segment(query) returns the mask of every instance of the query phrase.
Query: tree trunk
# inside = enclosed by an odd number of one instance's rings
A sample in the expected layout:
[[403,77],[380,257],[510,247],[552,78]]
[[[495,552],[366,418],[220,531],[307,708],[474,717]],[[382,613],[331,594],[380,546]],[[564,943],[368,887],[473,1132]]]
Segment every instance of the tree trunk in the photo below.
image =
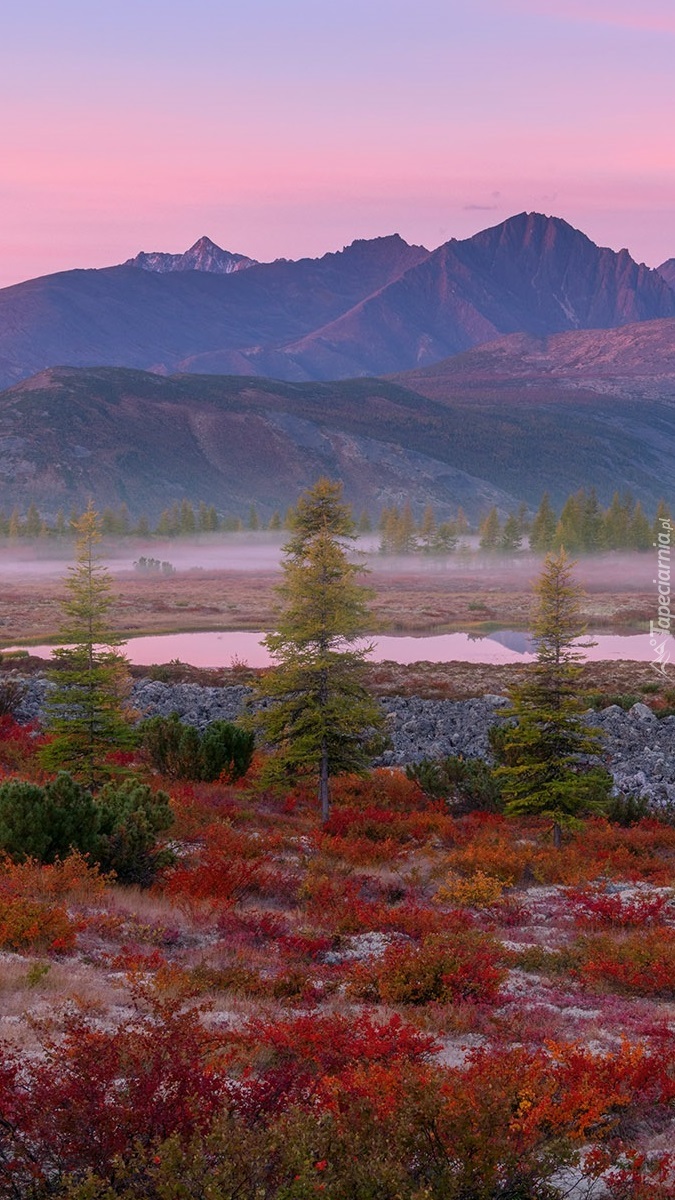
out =
[[319,799],[321,808],[322,822],[324,824],[328,821],[330,813],[328,757],[328,749],[327,740],[324,736],[322,740],[319,779]]
[[556,821],[553,826],[553,845],[556,850],[560,850],[562,847],[562,829],[559,823]]

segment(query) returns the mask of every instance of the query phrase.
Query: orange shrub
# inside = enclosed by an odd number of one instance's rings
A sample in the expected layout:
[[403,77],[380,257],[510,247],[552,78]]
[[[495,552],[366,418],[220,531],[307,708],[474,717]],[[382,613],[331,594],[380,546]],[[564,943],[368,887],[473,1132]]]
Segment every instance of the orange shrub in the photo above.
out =
[[367,808],[373,806],[405,813],[427,809],[431,804],[417,783],[408,779],[403,771],[384,768],[376,768],[364,776],[349,774],[336,776],[331,785],[333,808],[344,805],[355,808]]
[[100,898],[105,891],[110,881],[109,877],[101,873],[97,864],[90,864],[86,855],[75,851],[63,860],[57,860],[52,864],[42,864],[33,858],[17,864],[8,858],[0,860],[0,895],[39,899],[67,898],[75,903],[88,903]]
[[44,951],[56,953],[68,952],[74,948],[78,931],[83,928],[83,922],[72,920],[63,906],[46,904],[16,897],[12,898],[0,898],[0,947],[16,951]]
[[480,870],[468,878],[464,878],[454,875],[449,875],[433,897],[436,902],[444,904],[449,903],[460,907],[477,908],[489,907],[498,903],[502,900],[503,894],[510,881],[497,879]]

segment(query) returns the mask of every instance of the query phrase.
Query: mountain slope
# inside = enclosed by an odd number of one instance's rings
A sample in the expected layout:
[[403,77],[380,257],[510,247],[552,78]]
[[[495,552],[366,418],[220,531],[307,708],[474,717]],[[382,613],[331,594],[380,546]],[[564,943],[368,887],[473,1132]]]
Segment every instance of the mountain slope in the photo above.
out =
[[671,258],[662,264],[657,268],[658,272],[665,280],[672,289],[675,289],[675,258]]
[[0,290],[0,387],[62,362],[77,366],[114,365],[171,372],[186,358],[205,353],[234,354],[235,364],[227,369],[239,373],[252,373],[239,354],[239,347],[275,346],[298,337],[331,320],[427,256],[424,247],[414,247],[396,236],[356,242],[341,252],[317,259],[257,265],[225,275],[193,270],[160,273],[127,266],[55,274]]
[[675,318],[628,324],[615,329],[572,331],[545,337],[515,333],[425,368],[393,376],[398,382],[436,400],[450,399],[457,394],[495,397],[526,389],[539,396],[543,387],[550,393],[582,390],[591,394],[631,398],[675,399]]
[[560,219],[525,213],[463,241],[450,241],[377,295],[369,297],[332,323],[285,348],[292,362],[314,377],[399,371],[425,365],[507,333],[519,331],[542,335],[577,328],[606,328],[654,318],[675,316],[675,296],[659,273],[634,262],[628,253],[598,248],[590,239]]
[[433,397],[421,394],[429,376],[422,372],[412,391],[409,381],[363,379],[330,383],[298,384],[244,377],[176,376],[168,378],[132,370],[61,368],[47,371],[0,394],[0,506],[24,508],[33,500],[48,514],[93,497],[99,507],[127,502],[132,512],[153,515],[183,495],[243,515],[254,500],[265,517],[295,501],[299,492],[321,475],[343,478],[349,500],[376,513],[384,504],[412,502],[417,512],[430,502],[441,517],[454,513],[460,503],[474,519],[494,505],[512,510],[521,498],[536,506],[546,489],[559,504],[572,489],[593,484],[606,502],[617,486],[625,486],[652,509],[660,496],[675,496],[675,372],[662,387],[663,395],[635,396],[609,382],[605,394],[553,378],[545,365],[530,365],[525,378],[515,337],[513,350],[492,357],[500,373],[486,365],[486,347],[463,354],[460,369],[432,381]]

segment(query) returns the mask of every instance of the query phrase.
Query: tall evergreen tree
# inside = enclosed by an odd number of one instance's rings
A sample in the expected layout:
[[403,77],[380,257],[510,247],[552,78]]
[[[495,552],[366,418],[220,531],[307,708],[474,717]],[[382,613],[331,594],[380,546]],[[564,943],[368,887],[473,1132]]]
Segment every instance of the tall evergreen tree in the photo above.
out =
[[501,533],[498,545],[500,550],[504,553],[512,554],[516,553],[521,549],[522,545],[523,536],[520,519],[516,514],[510,514],[506,519]]
[[427,504],[423,512],[419,525],[419,541],[420,547],[424,553],[429,554],[433,553],[433,546],[437,525],[433,509],[431,505]]
[[592,486],[587,493],[583,488],[578,494],[580,499],[581,515],[581,547],[585,553],[596,553],[603,548],[603,519],[602,510],[598,501],[596,489]]
[[354,526],[349,508],[341,501],[342,485],[323,478],[301,496],[295,511],[291,538],[284,548],[284,581],[279,590],[284,603],[276,631],[264,639],[277,666],[261,677],[260,692],[273,702],[256,717],[268,741],[278,749],[272,763],[277,778],[291,780],[303,774],[317,774],[322,819],[327,821],[330,805],[329,778],[337,773],[364,769],[376,744],[372,735],[382,722],[380,710],[363,685],[363,669],[370,647],[358,646],[370,621],[367,604],[371,594],[356,581],[361,568],[349,558],[349,544],[354,538]]
[[535,588],[536,602],[533,625],[537,659],[526,682],[512,690],[512,712],[517,724],[506,729],[501,753],[504,762],[495,771],[502,783],[507,815],[538,814],[548,816],[553,822],[556,844],[560,844],[562,827],[576,816],[603,810],[607,803],[611,786],[611,776],[601,767],[588,768],[586,756],[602,753],[600,735],[583,720],[584,704],[578,697],[579,660],[583,658],[583,650],[593,643],[578,643],[585,631],[581,607],[582,589],[572,576],[573,564],[562,549],[558,554],[549,554]]
[[557,523],[557,518],[554,510],[551,505],[549,493],[545,491],[538,510],[533,520],[529,537],[530,549],[537,554],[547,553],[552,549]]
[[582,501],[578,492],[568,497],[562,509],[553,540],[553,548],[559,552],[563,547],[567,552],[578,553],[583,547],[583,518]]
[[501,532],[501,528],[497,509],[494,505],[481,523],[479,529],[480,536],[479,543],[480,550],[486,552],[493,552],[498,549]]
[[620,496],[618,492],[614,492],[610,507],[605,512],[603,522],[603,545],[610,550],[618,550],[625,549],[629,542],[629,529],[634,507],[634,503],[631,496]]
[[467,534],[470,530],[470,525],[463,508],[459,505],[454,524],[455,524],[457,532],[460,536]]
[[650,524],[639,500],[635,507],[630,521],[628,530],[629,548],[634,550],[643,551],[649,549],[653,542]]
[[43,764],[49,769],[66,769],[87,786],[94,787],[112,773],[105,760],[110,750],[129,743],[129,727],[124,710],[128,676],[128,662],[118,650],[121,639],[110,630],[109,615],[113,603],[109,574],[100,562],[97,551],[101,536],[98,514],[91,503],[76,524],[76,564],[70,568],[66,586],[68,596],[63,606],[65,621],[60,633],[63,641],[71,644],[54,652],[55,668],[50,675],[55,687],[47,699],[47,724],[52,736],[42,753]]
[[431,553],[438,555],[445,555],[452,554],[456,550],[459,537],[456,522],[450,521],[446,521],[440,523],[434,532],[433,539],[431,546]]

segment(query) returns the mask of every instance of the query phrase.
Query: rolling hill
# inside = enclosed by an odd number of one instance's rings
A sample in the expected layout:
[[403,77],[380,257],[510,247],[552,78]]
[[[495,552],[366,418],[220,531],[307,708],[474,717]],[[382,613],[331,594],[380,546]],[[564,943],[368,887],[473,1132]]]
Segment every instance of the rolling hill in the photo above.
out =
[[[398,378],[298,384],[250,377],[181,375],[168,377],[121,368],[55,368],[0,393],[0,506],[24,509],[32,500],[47,514],[93,497],[98,507],[126,502],[132,513],[156,516],[163,507],[185,497],[214,504],[223,512],[245,514],[254,499],[263,518],[295,501],[299,492],[322,474],[344,479],[347,498],[360,510],[411,500],[417,511],[430,502],[440,516],[453,515],[459,503],[475,519],[495,504],[504,512],[524,500],[535,507],[546,489],[559,504],[571,490],[594,483],[605,502],[617,487],[627,487],[651,509],[659,498],[675,496],[675,367],[660,362],[660,376],[629,388],[625,362],[630,330],[615,331],[615,364],[601,381],[573,375],[581,341],[597,361],[605,353],[610,335],[569,333],[550,338],[559,364],[555,375],[539,340],[518,335],[466,353],[436,367]],[[674,321],[630,327],[667,345]],[[612,376],[618,361],[625,374]]]

